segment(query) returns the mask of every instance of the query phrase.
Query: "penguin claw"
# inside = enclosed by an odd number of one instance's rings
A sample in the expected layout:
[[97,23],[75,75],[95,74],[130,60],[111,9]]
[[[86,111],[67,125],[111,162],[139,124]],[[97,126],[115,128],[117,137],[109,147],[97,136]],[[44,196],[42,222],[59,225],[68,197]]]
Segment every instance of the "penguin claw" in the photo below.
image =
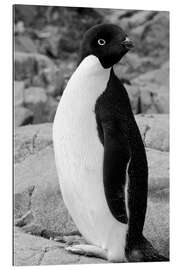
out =
[[66,249],[65,250],[69,252],[74,253],[81,255],[86,255],[84,250],[83,250],[80,248],[78,248],[74,246],[69,246],[64,248]]

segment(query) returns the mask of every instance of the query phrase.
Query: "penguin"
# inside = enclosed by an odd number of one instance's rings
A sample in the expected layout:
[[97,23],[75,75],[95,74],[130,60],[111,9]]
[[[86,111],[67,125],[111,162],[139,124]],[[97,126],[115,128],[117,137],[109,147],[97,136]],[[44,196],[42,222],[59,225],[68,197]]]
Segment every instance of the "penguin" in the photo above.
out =
[[[89,255],[103,258],[111,262],[146,261],[161,260],[160,257],[143,235],[143,230],[147,205],[148,185],[148,167],[145,149],[140,133],[133,114],[127,92],[122,83],[115,74],[114,67],[134,45],[128,36],[119,26],[111,24],[98,24],[89,29],[84,35],[80,50],[80,58],[77,68],[71,77],[64,91],[56,112],[53,125],[53,140],[56,166],[64,202],[73,220],[80,232],[86,240],[88,244],[68,246],[66,250],[73,253]],[[150,250],[151,256],[146,256],[146,250]]]

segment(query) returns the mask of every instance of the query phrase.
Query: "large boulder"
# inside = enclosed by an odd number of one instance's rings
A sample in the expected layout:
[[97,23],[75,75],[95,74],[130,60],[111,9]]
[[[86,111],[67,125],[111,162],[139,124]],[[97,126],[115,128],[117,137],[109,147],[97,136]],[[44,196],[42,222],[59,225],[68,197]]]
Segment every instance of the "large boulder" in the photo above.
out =
[[[25,88],[25,86],[24,82],[20,81],[15,81],[14,92],[15,114],[15,120],[16,126],[26,125],[32,123],[34,124],[48,122],[52,122],[54,119],[55,114],[58,104],[58,102],[56,98],[49,95],[45,89],[41,87],[37,87],[33,86]],[[31,118],[29,122],[29,117]],[[26,120],[27,117],[27,122]]]
[[128,17],[124,18],[124,22],[125,20],[127,25],[126,27],[131,28],[129,29],[134,28],[135,28],[146,23],[148,21],[152,19],[157,13],[156,11],[136,11],[136,13],[134,13],[129,19]]
[[39,103],[43,103],[43,104],[47,102],[47,96],[44,89],[40,87],[29,87],[24,90],[24,102],[26,106],[37,105],[39,105]]
[[165,151],[169,151],[169,115],[167,114],[140,114],[135,116],[136,121],[140,130],[142,138],[146,147],[158,150]]
[[62,72],[59,69],[49,58],[44,55],[36,53],[32,53],[16,52],[15,55],[15,80],[18,81],[25,81],[26,83],[26,87],[33,86],[37,86],[42,87],[46,90],[48,94],[55,95],[55,96],[59,94],[63,85],[64,81]]
[[155,192],[155,196],[149,197],[147,210],[145,222],[144,231],[143,231],[145,236],[159,252],[161,254],[168,258],[169,256],[169,203],[169,197],[165,190],[160,190],[158,193],[158,189],[156,194]]
[[38,7],[31,5],[14,5],[13,9],[14,7],[15,22],[23,21],[25,25],[25,26],[30,25],[34,22],[35,24],[37,17],[37,11]]
[[115,72],[119,79],[120,78],[121,80],[122,77],[127,79],[130,81],[131,81],[136,78],[141,74],[143,74],[152,70],[159,68],[159,63],[156,63],[152,57],[146,56],[142,56],[138,55],[137,51],[138,50],[134,49],[132,51],[127,54],[122,58],[120,62],[117,63],[114,67]]
[[23,81],[14,81],[14,102],[15,106],[23,106],[24,100],[24,91],[25,85]]
[[22,106],[15,106],[14,111],[14,121],[15,127],[17,127],[25,125],[32,124],[34,119],[34,115],[33,112],[29,109]]
[[162,86],[163,85],[169,87],[169,62],[165,62],[159,69],[152,70],[141,75],[136,78],[131,82],[137,84],[140,86],[145,86],[149,84],[154,84],[158,86]]
[[48,98],[44,89],[40,87],[29,87],[24,90],[24,105],[34,113],[34,117],[33,124],[38,123],[46,122],[49,120],[46,118],[45,111],[46,109],[47,111],[46,103],[47,105]]
[[[32,222],[33,227],[35,225],[43,230],[45,229],[60,233],[66,233],[76,229],[63,203],[56,172],[56,169],[54,159],[54,155],[52,147],[49,146],[39,152],[37,152],[33,155],[31,155],[22,162],[16,164],[15,167],[15,217],[19,218],[23,215],[28,211],[31,210],[34,218]],[[30,190],[28,189],[34,187],[33,191],[31,195],[29,195],[28,205],[28,209],[23,212],[22,207],[24,208],[25,202],[24,204],[23,196],[27,196],[27,192],[23,193]],[[23,203],[21,208],[21,202]]]
[[37,53],[37,48],[34,42],[28,35],[20,34],[18,35],[16,35],[14,40],[15,46],[15,51],[18,52],[35,53]]
[[169,188],[169,152],[164,152],[148,148],[146,148],[147,160],[148,160],[149,180],[149,190],[150,194],[153,194],[153,192],[158,192],[159,194],[160,195],[163,190],[163,188],[166,192]]
[[139,43],[139,45],[142,50],[144,54],[147,54],[151,56],[157,61],[161,64],[168,60],[169,58],[169,12],[165,11],[158,12],[155,16],[152,17],[152,18],[148,23],[144,24],[144,28],[142,33],[141,35],[141,39],[142,43]]
[[160,69],[153,70],[141,75],[131,81],[133,86],[138,88],[140,92],[140,112],[143,113],[169,113],[169,62],[165,62]]
[[169,62],[165,62],[160,68],[155,64],[153,59],[149,57],[141,57],[134,53],[130,53],[121,60],[118,64],[114,66],[115,73],[119,79],[125,79],[129,84],[125,84],[125,87],[128,93],[131,103],[132,108],[134,113],[144,113],[148,114],[153,113],[157,113],[161,114],[165,113],[169,113]]
[[106,263],[107,261],[97,258],[81,256],[69,253],[64,248],[64,244],[55,242],[55,241],[44,239],[45,238],[35,236],[25,233],[20,229],[16,227],[14,230],[14,266],[47,265],[82,264],[102,263]]
[[26,158],[30,155],[32,155],[47,147],[48,145],[52,145],[52,125],[51,123],[47,123],[45,124],[29,125],[21,127],[22,128],[16,128],[14,136],[14,151],[15,163],[16,163],[20,162]]

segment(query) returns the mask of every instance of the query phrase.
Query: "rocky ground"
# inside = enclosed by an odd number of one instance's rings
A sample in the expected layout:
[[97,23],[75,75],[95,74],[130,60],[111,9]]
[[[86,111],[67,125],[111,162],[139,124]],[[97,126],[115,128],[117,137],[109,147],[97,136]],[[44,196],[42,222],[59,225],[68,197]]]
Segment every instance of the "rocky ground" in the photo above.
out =
[[[89,258],[84,258],[83,256],[71,255],[64,251],[63,247],[67,244],[73,242],[78,242],[83,240],[79,235],[76,228],[67,211],[62,199],[56,172],[51,134],[52,124],[44,123],[46,124],[32,125],[17,128],[15,134],[15,162],[14,207],[15,223],[16,227],[15,234],[15,265],[41,264],[45,264],[102,262],[102,260]],[[149,166],[149,195],[147,217],[144,232],[147,237],[159,251],[163,255],[168,256],[169,248],[169,218],[168,214],[169,182],[169,149],[168,128],[169,126],[168,115],[152,115],[138,115],[136,119],[141,131],[146,148]],[[45,240],[42,238],[52,239],[58,236],[60,243],[50,240]],[[72,232],[75,236],[65,236]]]
[[149,188],[148,207],[144,233],[158,251],[164,256],[169,257],[169,106],[169,12],[126,10],[118,10],[47,7],[39,6],[15,6],[14,50],[14,122],[15,126],[14,139],[14,235],[14,265],[35,265],[89,263],[103,263],[107,262],[100,259],[69,254],[63,249],[67,244],[85,242],[79,234],[64,205],[59,187],[54,160],[52,140],[52,122],[60,99],[68,79],[71,75],[75,68],[78,55],[79,42],[84,32],[92,25],[103,22],[110,22],[122,26],[135,42],[135,47],[116,67],[115,71],[118,77],[125,79],[125,86],[129,95],[133,111],[136,115],[136,119],[146,148],[149,168]]

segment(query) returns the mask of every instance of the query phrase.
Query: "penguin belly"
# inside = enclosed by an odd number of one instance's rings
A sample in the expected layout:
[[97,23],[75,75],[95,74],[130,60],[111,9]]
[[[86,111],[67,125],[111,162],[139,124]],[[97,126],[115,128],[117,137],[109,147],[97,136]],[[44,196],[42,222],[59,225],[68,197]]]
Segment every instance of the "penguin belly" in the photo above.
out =
[[96,101],[104,91],[108,82],[110,74],[110,69],[103,69],[98,59],[94,56],[88,56],[83,61],[72,76],[64,92],[57,110],[53,127],[53,138],[56,164],[62,195],[69,212],[77,227],[88,242],[104,249],[107,250],[108,258],[115,261],[122,260],[125,256],[125,251],[127,228],[127,224],[124,224],[115,219],[108,206],[105,195],[103,181],[103,166],[104,148],[99,139],[98,134],[95,112],[94,112]]

